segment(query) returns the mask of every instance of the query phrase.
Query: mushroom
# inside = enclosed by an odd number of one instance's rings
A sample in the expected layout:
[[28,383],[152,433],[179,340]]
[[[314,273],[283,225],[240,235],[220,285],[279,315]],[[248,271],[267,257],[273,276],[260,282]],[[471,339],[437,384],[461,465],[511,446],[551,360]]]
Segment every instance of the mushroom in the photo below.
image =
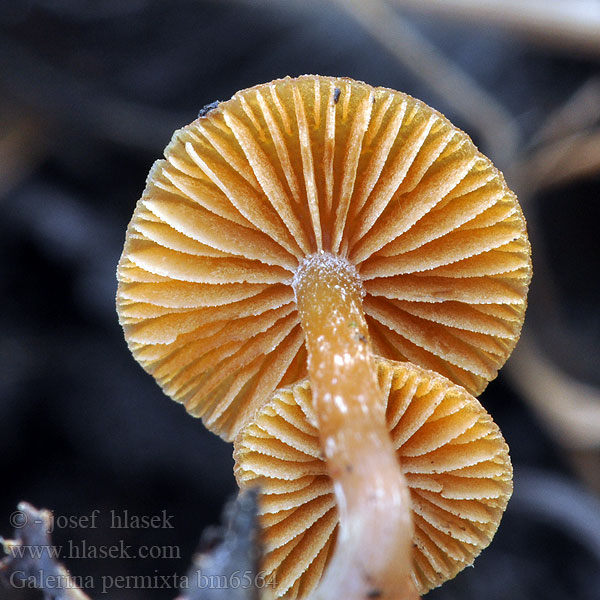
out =
[[[497,426],[475,398],[442,376],[411,364],[377,359],[378,377],[386,413],[386,424],[411,494],[412,519],[414,524],[412,566],[412,578],[420,595],[450,579],[471,563],[492,540],[512,491],[512,469],[506,444]],[[319,437],[319,419],[312,401],[311,383],[307,379],[277,391],[240,433],[234,444],[235,474],[241,488],[259,486],[262,495],[261,516],[265,554],[262,565],[266,582],[273,582],[264,598],[307,598],[317,584],[327,566],[338,537],[339,517],[333,485],[321,452]],[[312,598],[337,597],[326,586],[325,581]]]
[[524,218],[517,201],[500,174],[464,134],[428,106],[404,94],[345,79],[307,76],[287,78],[238,92],[174,134],[163,159],[154,164],[130,224],[118,271],[118,313],[134,357],[155,377],[165,392],[225,439],[232,440],[261,413],[274,390],[297,383],[308,375],[321,448],[337,504],[340,522],[337,553],[328,572],[336,597],[416,597],[411,575],[412,529],[409,492],[385,418],[384,396],[378,384],[375,357],[410,362],[438,373],[476,396],[497,373],[517,342],[524,316],[531,265]]

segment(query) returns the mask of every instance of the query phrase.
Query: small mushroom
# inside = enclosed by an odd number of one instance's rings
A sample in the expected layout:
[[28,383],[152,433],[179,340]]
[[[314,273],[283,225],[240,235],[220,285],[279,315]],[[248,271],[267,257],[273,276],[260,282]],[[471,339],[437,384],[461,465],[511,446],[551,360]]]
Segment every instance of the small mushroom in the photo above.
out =
[[118,271],[118,312],[130,347],[137,360],[157,379],[163,390],[225,439],[232,441],[266,404],[274,390],[309,377],[321,448],[336,497],[341,527],[338,540],[344,551],[332,559],[330,587],[340,597],[415,597],[411,578],[412,528],[409,493],[385,419],[383,395],[378,385],[375,356],[410,362],[435,371],[476,395],[493,379],[516,343],[523,320],[531,268],[525,221],[516,199],[490,161],[479,153],[467,136],[426,105],[406,95],[346,79],[306,76],[295,79],[287,78],[241,91],[174,134],[162,160],[156,161],[131,221]]
[[[512,492],[512,469],[506,444],[497,426],[475,398],[442,376],[411,364],[377,359],[378,377],[386,413],[386,424],[410,491],[414,532],[413,536],[412,577],[418,592],[422,594],[452,578],[465,567],[490,543]],[[265,554],[262,567],[267,581],[273,582],[266,597],[292,599],[308,597],[326,568],[338,536],[339,519],[334,490],[319,443],[319,419],[313,405],[310,381],[306,380],[278,390],[240,433],[235,443],[235,475],[241,488],[259,486],[262,495],[261,516]]]

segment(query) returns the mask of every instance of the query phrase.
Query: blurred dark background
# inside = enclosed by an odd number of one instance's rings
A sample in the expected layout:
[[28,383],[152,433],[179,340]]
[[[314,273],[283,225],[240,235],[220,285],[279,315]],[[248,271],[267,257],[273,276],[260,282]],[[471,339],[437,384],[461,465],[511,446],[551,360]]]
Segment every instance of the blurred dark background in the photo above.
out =
[[[12,537],[11,515],[20,499],[54,510],[57,517],[87,516],[99,510],[98,528],[56,527],[55,543],[124,544],[176,547],[175,558],[125,560],[80,558],[64,560],[76,576],[184,575],[203,528],[218,521],[224,501],[235,493],[230,446],[218,439],[166,397],[129,355],[114,309],[115,271],[128,222],[150,167],[177,128],[193,120],[203,104],[229,98],[236,90],[282,76],[309,73],[346,76],[410,93],[442,111],[496,161],[521,198],[529,224],[534,253],[534,278],[526,327],[518,351],[481,398],[510,444],[515,471],[515,493],[495,540],[470,569],[427,597],[431,599],[600,599],[600,356],[598,225],[600,221],[600,2],[588,0],[497,2],[376,0],[325,2],[225,0],[0,0],[0,457],[0,536]],[[138,515],[168,514],[173,528],[116,530],[110,527],[110,510]],[[178,595],[175,588],[101,590],[87,590],[92,598],[166,600]],[[26,598],[24,594],[0,588],[0,599]]]

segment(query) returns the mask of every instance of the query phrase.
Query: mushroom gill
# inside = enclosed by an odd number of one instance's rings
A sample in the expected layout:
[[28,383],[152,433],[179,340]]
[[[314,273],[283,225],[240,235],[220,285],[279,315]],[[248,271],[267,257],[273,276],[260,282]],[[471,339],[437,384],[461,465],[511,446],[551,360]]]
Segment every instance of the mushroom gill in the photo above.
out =
[[306,376],[307,355],[292,285],[294,274],[305,257],[323,251],[345,258],[358,270],[365,292],[363,308],[375,353],[394,360],[407,360],[442,374],[476,395],[494,378],[516,344],[524,316],[531,267],[524,218],[515,197],[491,162],[477,151],[470,139],[434,110],[405,94],[341,78],[307,76],[286,78],[239,92],[175,133],[163,160],[156,161],[128,228],[125,247],[118,268],[118,311],[132,355],[155,377],[165,392],[225,439],[232,440],[276,388],[293,383]]
[[[493,537],[512,491],[512,469],[506,444],[498,428],[477,400],[463,389],[438,374],[410,364],[377,359],[379,385],[383,393],[387,426],[410,492],[410,501],[414,526],[412,578],[420,595],[440,585],[470,564]],[[306,598],[317,584],[333,553],[339,526],[334,490],[319,444],[318,418],[314,409],[309,381],[305,380],[277,391],[240,433],[235,443],[235,474],[240,487],[260,486],[261,492],[261,518],[265,551],[262,567],[270,586],[265,587],[264,598]]]

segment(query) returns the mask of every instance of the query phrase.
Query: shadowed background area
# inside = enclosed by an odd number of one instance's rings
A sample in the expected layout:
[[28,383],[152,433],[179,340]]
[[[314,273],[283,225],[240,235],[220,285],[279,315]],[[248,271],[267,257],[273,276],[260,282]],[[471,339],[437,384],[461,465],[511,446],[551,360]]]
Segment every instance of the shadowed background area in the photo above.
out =
[[[507,3],[501,12],[488,0],[475,13],[467,0],[409,2],[391,0],[320,2],[160,0],[0,0],[0,449],[3,459],[0,501],[0,536],[12,537],[11,515],[20,499],[56,511],[55,543],[79,550],[62,558],[74,576],[91,577],[91,598],[166,600],[177,595],[176,587],[160,579],[146,590],[116,583],[116,576],[184,575],[203,528],[217,521],[224,501],[235,492],[230,448],[166,397],[130,356],[115,314],[116,268],[128,223],[150,167],[177,128],[191,122],[204,104],[229,98],[236,90],[279,77],[306,73],[345,76],[407,92],[443,112],[498,164],[523,202],[534,250],[534,280],[522,343],[498,378],[480,398],[501,428],[510,447],[515,471],[515,493],[493,544],[458,578],[428,595],[428,599],[597,599],[600,588],[600,364],[599,271],[597,225],[600,219],[600,8],[591,0]],[[89,549],[121,544],[156,547],[154,558],[94,558]],[[159,527],[110,527],[127,510],[130,516],[164,515]],[[0,589],[0,598],[36,598],[38,593]],[[529,18],[537,6],[546,6],[544,18]],[[99,514],[94,528],[77,518]]]

